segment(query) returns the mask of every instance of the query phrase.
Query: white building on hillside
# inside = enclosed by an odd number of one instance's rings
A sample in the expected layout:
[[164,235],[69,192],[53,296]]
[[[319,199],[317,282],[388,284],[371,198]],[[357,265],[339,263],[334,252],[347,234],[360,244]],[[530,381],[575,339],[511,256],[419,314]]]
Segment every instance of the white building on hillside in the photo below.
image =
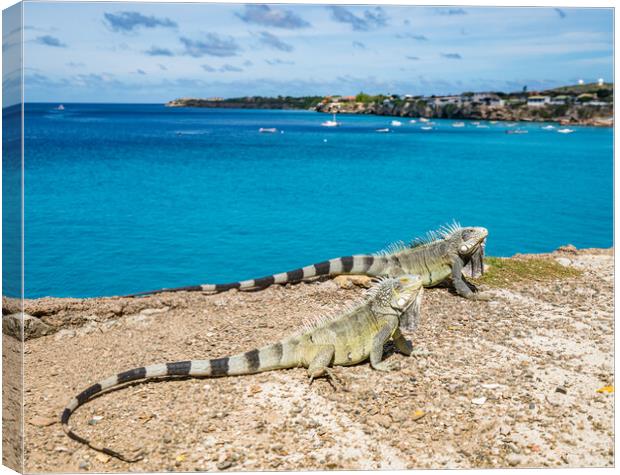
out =
[[527,103],[528,107],[541,107],[550,103],[551,99],[549,96],[545,96],[535,95],[537,96],[532,96],[528,97],[528,99]]
[[503,106],[505,102],[504,100],[500,98],[497,94],[491,93],[474,93],[470,98],[471,102],[483,104],[489,106]]

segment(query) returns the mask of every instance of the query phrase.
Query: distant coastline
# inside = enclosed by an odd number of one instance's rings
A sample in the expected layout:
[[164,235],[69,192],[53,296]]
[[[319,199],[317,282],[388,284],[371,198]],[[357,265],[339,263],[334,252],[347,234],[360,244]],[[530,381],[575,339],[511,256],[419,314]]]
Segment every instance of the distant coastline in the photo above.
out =
[[509,121],[557,122],[561,124],[571,124],[609,127],[613,126],[613,84],[605,83],[593,83],[568,86],[542,91],[529,92],[525,89],[516,93],[488,92],[466,92],[459,95],[438,96],[386,95],[370,95],[362,93],[352,96],[311,96],[293,97],[289,96],[267,97],[256,96],[233,98],[181,98],[167,102],[166,107],[232,108],[253,109],[301,109],[327,113],[344,113],[416,118],[421,117],[434,118]]

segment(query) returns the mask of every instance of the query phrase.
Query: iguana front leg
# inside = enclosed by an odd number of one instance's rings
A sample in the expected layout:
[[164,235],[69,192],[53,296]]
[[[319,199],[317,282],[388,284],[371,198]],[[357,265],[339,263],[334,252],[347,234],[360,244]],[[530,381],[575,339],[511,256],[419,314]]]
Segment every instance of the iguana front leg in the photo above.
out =
[[311,380],[322,376],[329,375],[329,366],[332,362],[335,352],[335,347],[332,345],[319,345],[315,346],[310,346],[305,350],[308,352],[312,351],[314,355],[310,360],[307,371]]
[[458,295],[465,298],[473,300],[490,300],[490,295],[483,293],[477,293],[472,291],[463,279],[462,272],[464,265],[461,257],[457,256],[452,265],[451,277],[452,277],[453,284]]
[[311,347],[306,351],[312,351],[316,352],[315,356],[311,359],[307,370],[311,383],[316,378],[324,376],[327,376],[330,383],[334,389],[337,389],[334,383],[344,390],[347,390],[345,385],[329,366],[333,360],[335,352],[335,347],[332,345],[322,345]]
[[418,348],[414,349],[411,341],[406,339],[398,327],[393,336],[393,340],[396,348],[399,352],[407,356],[427,356],[431,353],[426,350]]
[[382,361],[384,345],[398,329],[398,317],[392,316],[387,319],[387,320],[378,332],[373,336],[372,347],[370,353],[370,363],[373,368],[380,371],[389,371],[397,369],[401,366],[397,361],[386,362],[388,361]]

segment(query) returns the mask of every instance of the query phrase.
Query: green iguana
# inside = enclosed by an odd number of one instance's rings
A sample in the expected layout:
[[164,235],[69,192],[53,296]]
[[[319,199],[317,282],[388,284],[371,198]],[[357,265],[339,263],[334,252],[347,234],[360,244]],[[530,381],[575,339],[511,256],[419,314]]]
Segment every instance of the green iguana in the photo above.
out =
[[307,325],[301,333],[284,339],[276,343],[233,356],[207,360],[195,360],[158,364],[133,369],[117,374],[87,388],[70,401],[60,416],[63,429],[69,437],[94,449],[128,462],[137,461],[140,457],[127,457],[115,451],[90,441],[74,433],[68,424],[71,414],[80,406],[98,394],[132,381],[151,378],[176,376],[213,377],[244,375],[285,368],[306,367],[310,379],[323,376],[334,377],[329,366],[338,365],[351,365],[370,359],[371,366],[376,370],[388,371],[398,366],[392,362],[382,361],[384,344],[392,337],[397,350],[407,355],[425,353],[413,350],[411,342],[405,339],[399,328],[403,325],[412,326],[410,322],[402,321],[412,317],[418,320],[423,289],[421,280],[418,276],[404,275],[397,278],[384,278],[368,291],[364,299],[336,317],[324,318]]
[[207,291],[218,292],[234,289],[247,290],[265,288],[273,284],[296,283],[312,277],[329,275],[333,276],[341,275],[394,276],[405,274],[411,274],[420,276],[425,287],[435,286],[447,279],[451,278],[456,291],[460,296],[471,299],[487,299],[486,295],[472,291],[463,279],[462,272],[468,272],[472,278],[483,273],[484,246],[488,232],[484,227],[462,227],[455,223],[434,232],[429,232],[425,238],[416,240],[409,247],[402,243],[391,246],[388,250],[375,254],[356,255],[336,258],[290,271],[260,278],[222,284],[207,284],[174,288],[168,288],[129,295],[126,297],[135,297],[165,292],[182,291]]

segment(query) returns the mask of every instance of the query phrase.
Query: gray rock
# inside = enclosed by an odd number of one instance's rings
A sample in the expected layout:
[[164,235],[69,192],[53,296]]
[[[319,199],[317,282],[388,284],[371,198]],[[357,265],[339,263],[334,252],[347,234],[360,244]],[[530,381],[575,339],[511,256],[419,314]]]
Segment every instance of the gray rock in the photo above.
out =
[[224,470],[231,467],[233,465],[232,461],[228,460],[224,460],[224,461],[217,463],[216,466],[218,470]]
[[[39,319],[28,314],[23,314],[23,331],[24,339],[38,338],[54,332],[54,328],[46,324]],[[21,339],[22,313],[14,313],[7,315],[3,315],[3,333],[15,337],[13,338]]]

